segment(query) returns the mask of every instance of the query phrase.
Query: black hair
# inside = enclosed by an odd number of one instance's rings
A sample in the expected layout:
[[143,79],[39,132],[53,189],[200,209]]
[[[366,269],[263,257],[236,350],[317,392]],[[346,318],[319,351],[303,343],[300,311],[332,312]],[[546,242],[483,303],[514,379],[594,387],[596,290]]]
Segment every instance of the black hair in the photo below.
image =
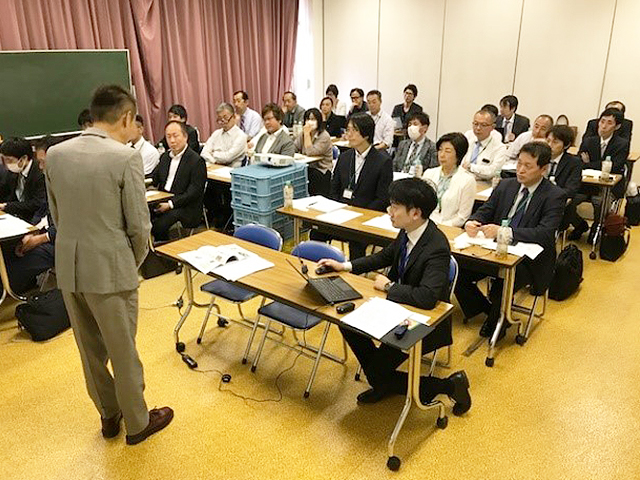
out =
[[623,113],[619,110],[615,108],[606,108],[600,115],[599,119],[600,119],[607,116],[613,116],[615,121],[616,125],[620,125],[623,121],[624,117]]
[[419,121],[422,125],[425,125],[430,126],[430,120],[429,115],[425,112],[418,112],[409,116],[409,117],[406,122],[410,122],[415,119]]
[[332,108],[334,104],[333,103],[333,99],[332,101],[331,97],[327,96],[323,98],[322,97],[320,104],[319,103],[320,107],[322,103],[324,100],[328,100],[331,102]]
[[[615,101],[611,101],[606,104],[606,108],[609,108],[610,105],[613,104],[618,104],[622,107],[620,111],[624,114],[622,115],[624,115],[626,111],[626,107],[624,103],[618,100],[613,100]],[[616,107],[612,107],[610,108],[615,108]]]
[[455,150],[456,153],[457,165],[459,165],[466,154],[469,147],[469,143],[466,137],[462,133],[458,132],[453,132],[442,135],[437,141],[436,146],[437,151],[443,143],[447,142],[451,144]]
[[169,108],[168,113],[171,113],[177,115],[181,118],[186,122],[188,117],[186,108],[182,105],[178,104],[174,104]]
[[381,93],[379,90],[372,90],[367,93],[367,97],[371,96],[372,95],[376,95],[381,102],[382,98]]
[[433,187],[428,183],[419,178],[413,177],[397,180],[392,182],[389,188],[390,203],[401,205],[408,210],[412,208],[419,208],[423,219],[427,220],[437,205],[437,196]]
[[543,167],[549,164],[551,159],[551,150],[548,144],[541,142],[529,142],[524,145],[520,151],[520,153],[527,153],[535,158],[537,162],[538,167]]
[[325,93],[327,96],[329,93],[333,93],[336,97],[337,99],[339,92],[337,87],[335,84],[331,84],[327,86]]
[[28,160],[33,158],[33,151],[31,145],[27,140],[22,137],[10,137],[12,138],[5,139],[1,145],[0,143],[0,154],[13,157],[19,159],[24,156],[27,156]]
[[271,112],[277,121],[282,122],[284,114],[280,106],[275,103],[267,103],[263,108],[261,113],[263,119],[267,113]]
[[247,92],[242,90],[239,90],[233,93],[234,98],[237,94],[242,94],[242,96],[243,100],[247,101],[249,98]]
[[142,116],[138,114],[137,114],[135,118],[135,121],[143,126],[144,126],[144,121]]
[[403,90],[404,93],[407,90],[411,90],[415,98],[418,94],[418,90],[416,86],[417,85],[412,84],[408,84]]
[[364,97],[364,91],[360,88],[352,88],[350,92],[350,97],[354,92],[359,94],[360,97]]
[[174,120],[169,120],[165,125],[165,131],[168,126],[172,124],[176,124],[179,125],[182,132],[185,136],[188,136],[188,133],[187,128],[185,123],[180,121]]
[[325,129],[325,123],[323,120],[322,115],[319,109],[315,108],[311,108],[306,110],[303,116],[303,121],[306,122],[312,114],[317,123],[317,127],[316,131],[319,133]]
[[33,149],[37,151],[38,150],[43,150],[46,152],[49,148],[57,143],[55,139],[51,135],[47,135],[36,139],[33,143]]
[[496,118],[499,114],[499,108],[492,104],[486,104],[482,106],[480,110],[483,111],[488,111],[492,113]]
[[565,150],[569,148],[573,143],[575,139],[575,134],[573,130],[569,126],[565,125],[556,125],[558,124],[552,126],[549,130],[546,135],[547,137],[552,134],[555,139],[562,141]]
[[81,111],[78,116],[77,121],[77,122],[80,127],[84,127],[84,125],[93,123],[93,118],[92,118],[90,110],[87,108]]
[[95,92],[90,107],[91,118],[96,121],[112,124],[116,123],[122,115],[129,111],[134,115],[136,114],[136,101],[129,91],[118,85],[108,85],[99,87]]
[[375,123],[373,119],[370,114],[364,113],[358,113],[350,116],[348,122],[369,142],[367,143],[373,144],[373,142],[375,131]]
[[516,96],[512,95],[508,95],[503,97],[500,101],[500,105],[505,105],[509,106],[509,108],[514,110],[515,111],[517,110],[518,104],[518,100]]
[[297,97],[295,93],[291,91],[285,91],[283,95],[283,99],[285,95],[289,94],[291,95],[293,100],[296,101],[297,101]]

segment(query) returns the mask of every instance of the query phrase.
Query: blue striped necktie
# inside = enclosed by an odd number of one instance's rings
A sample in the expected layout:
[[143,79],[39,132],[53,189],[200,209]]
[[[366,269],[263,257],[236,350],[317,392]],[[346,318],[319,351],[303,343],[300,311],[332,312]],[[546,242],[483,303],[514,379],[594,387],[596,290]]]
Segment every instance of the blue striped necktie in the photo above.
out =
[[527,187],[522,190],[522,196],[518,203],[515,211],[513,215],[510,220],[509,225],[511,227],[517,228],[521,221],[525,211],[526,204],[529,194]]

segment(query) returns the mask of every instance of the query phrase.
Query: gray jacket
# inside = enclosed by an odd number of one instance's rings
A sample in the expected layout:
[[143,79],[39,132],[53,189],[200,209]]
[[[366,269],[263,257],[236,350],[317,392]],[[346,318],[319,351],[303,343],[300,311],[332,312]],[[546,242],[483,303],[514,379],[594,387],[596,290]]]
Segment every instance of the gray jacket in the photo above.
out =
[[[429,168],[433,168],[439,166],[439,163],[437,159],[436,146],[434,142],[428,138],[426,138],[418,154],[417,158],[422,164],[424,172]],[[407,139],[400,142],[394,157],[394,171],[408,173],[411,166],[409,163],[408,155],[412,140]]]

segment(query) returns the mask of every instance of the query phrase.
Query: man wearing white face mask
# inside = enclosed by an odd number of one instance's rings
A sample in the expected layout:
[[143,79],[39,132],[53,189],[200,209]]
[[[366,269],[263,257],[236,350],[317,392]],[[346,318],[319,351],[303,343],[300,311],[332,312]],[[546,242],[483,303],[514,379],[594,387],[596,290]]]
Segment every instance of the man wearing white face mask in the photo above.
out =
[[421,163],[424,172],[425,170],[439,166],[437,158],[435,143],[426,136],[430,125],[430,120],[428,115],[422,111],[413,115],[409,118],[407,131],[409,138],[400,142],[394,158],[394,171],[408,173],[412,173],[416,164]]
[[326,131],[321,112],[316,108],[312,108],[305,111],[303,119],[304,123],[302,134],[296,138],[295,143],[296,151],[308,156],[317,156],[322,157],[322,160],[309,165],[308,171],[309,183],[309,191],[310,195],[321,195],[328,196],[330,192],[331,175],[333,155],[331,140],[329,133]]
[[7,175],[5,192],[0,204],[0,210],[18,217],[30,223],[37,223],[36,214],[44,209],[46,205],[46,191],[44,175],[33,161],[33,151],[29,142],[23,138],[16,137],[5,140],[0,147],[0,155],[3,163],[8,171]]

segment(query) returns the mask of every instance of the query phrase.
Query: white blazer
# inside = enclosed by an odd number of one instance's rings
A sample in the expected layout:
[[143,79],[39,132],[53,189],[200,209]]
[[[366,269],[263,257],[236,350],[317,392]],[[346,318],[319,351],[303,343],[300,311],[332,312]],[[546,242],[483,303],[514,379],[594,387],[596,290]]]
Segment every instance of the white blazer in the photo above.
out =
[[[437,206],[430,217],[435,223],[449,226],[462,227],[471,214],[473,207],[476,194],[476,181],[473,175],[461,167],[458,167],[457,171],[453,176],[450,184],[442,199],[440,207]],[[430,180],[437,186],[441,172],[441,166],[425,170],[423,176],[423,180]]]

